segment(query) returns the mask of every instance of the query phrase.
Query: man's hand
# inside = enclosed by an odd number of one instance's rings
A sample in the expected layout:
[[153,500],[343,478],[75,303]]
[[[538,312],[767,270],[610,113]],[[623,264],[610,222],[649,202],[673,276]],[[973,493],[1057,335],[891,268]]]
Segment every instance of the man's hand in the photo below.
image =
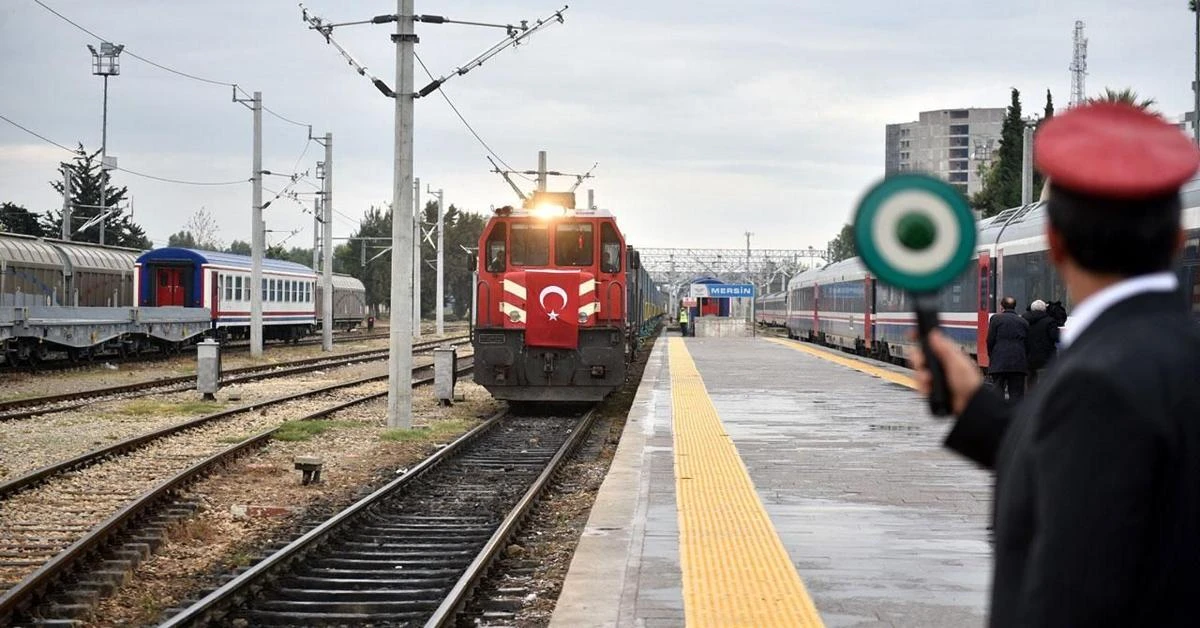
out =
[[[929,342],[933,353],[941,365],[946,377],[952,413],[961,415],[970,400],[982,385],[983,378],[977,365],[941,332],[935,329],[930,335]],[[920,392],[928,397],[932,387],[932,374],[926,369],[923,352],[918,351],[913,354],[912,362],[916,373],[915,379]]]

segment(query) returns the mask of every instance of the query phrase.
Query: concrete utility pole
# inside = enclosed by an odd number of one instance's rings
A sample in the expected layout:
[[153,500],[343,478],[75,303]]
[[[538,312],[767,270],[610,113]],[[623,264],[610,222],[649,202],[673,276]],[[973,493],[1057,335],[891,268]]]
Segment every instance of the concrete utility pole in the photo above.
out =
[[440,335],[444,333],[444,213],[444,189],[439,189],[436,193],[429,191],[438,199],[437,236],[436,286],[435,307],[436,334]]
[[420,178],[414,178],[413,249],[413,297],[412,302],[413,338],[421,338],[422,334],[421,325],[421,264],[423,208],[421,204]]
[[1022,206],[1032,203],[1033,185],[1033,169],[1032,158],[1034,135],[1034,127],[1027,123],[1023,128],[1022,174],[1021,175],[1021,200]]
[[413,285],[414,270],[412,258],[404,253],[414,245],[410,226],[413,220],[413,137],[414,115],[414,47],[415,41],[414,0],[397,0],[397,29],[393,39],[396,45],[395,131],[395,158],[392,232],[393,242],[391,285],[389,379],[387,425],[392,428],[410,428],[412,423],[412,326],[411,311],[404,298]]
[[[414,14],[414,0],[397,0],[397,14],[376,16],[370,19],[334,24],[312,14],[302,7],[302,19],[321,35],[327,44],[333,44],[347,61],[382,93],[395,101],[395,152],[392,227],[393,243],[390,308],[390,341],[388,411],[388,426],[407,428],[411,425],[412,398],[411,385],[413,318],[411,310],[414,281],[414,257],[405,253],[419,241],[412,232],[414,215],[413,190],[413,112],[415,97],[431,94],[453,77],[463,75],[507,48],[515,46],[538,30],[555,21],[562,23],[565,7],[530,27],[525,20],[519,28],[508,24],[489,24],[448,19],[442,16]],[[453,73],[434,80],[417,94],[414,90],[414,46],[417,41],[414,27],[417,20],[439,24],[461,24],[505,29],[508,37]],[[332,38],[333,30],[338,27],[360,24],[384,24],[393,21],[397,24],[393,41],[396,45],[396,86],[394,90],[372,74]]]
[[313,256],[312,267],[315,272],[319,270],[320,256],[320,239],[321,233],[320,229],[321,221],[320,198],[314,196],[313,203],[313,215],[314,221],[313,244]]
[[61,239],[67,241],[71,240],[72,204],[71,198],[72,192],[72,175],[70,166],[64,165],[62,170],[64,178],[63,181],[63,201]]
[[324,230],[323,281],[324,296],[322,306],[323,327],[322,340],[322,350],[330,353],[333,349],[333,316],[332,251],[333,173],[333,145],[332,133],[326,132],[324,141],[325,155],[323,202],[323,210],[325,226]]
[[251,100],[253,115],[252,201],[252,252],[250,348],[252,357],[259,358],[263,353],[263,287],[262,268],[264,248],[264,225],[262,217],[262,103],[261,92],[255,91]]

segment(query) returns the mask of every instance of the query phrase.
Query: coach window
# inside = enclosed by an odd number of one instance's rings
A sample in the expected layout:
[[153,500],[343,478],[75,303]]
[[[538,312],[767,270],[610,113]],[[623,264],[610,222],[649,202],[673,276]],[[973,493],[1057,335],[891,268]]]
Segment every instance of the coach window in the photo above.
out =
[[233,277],[226,275],[220,275],[220,279],[223,285],[224,291],[224,298],[227,302],[233,299]]
[[618,273],[621,269],[621,251],[622,247],[619,236],[611,223],[605,222],[601,224],[601,271],[607,273]]
[[495,224],[487,239],[485,253],[486,267],[486,271],[496,273],[505,271],[506,265],[506,242],[507,232],[505,223],[501,222]]
[[514,223],[512,227],[510,259],[512,264],[519,266],[544,266],[549,264],[549,238],[548,228],[546,224]]
[[556,226],[555,249],[555,261],[557,266],[591,266],[594,262],[594,237],[593,224],[580,222],[578,223],[562,223]]

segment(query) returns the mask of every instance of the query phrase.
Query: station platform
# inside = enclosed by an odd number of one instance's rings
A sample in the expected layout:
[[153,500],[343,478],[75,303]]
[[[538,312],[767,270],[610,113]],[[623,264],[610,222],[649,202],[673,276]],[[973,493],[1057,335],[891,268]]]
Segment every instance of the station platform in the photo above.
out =
[[572,561],[552,619],[551,627],[618,626],[879,626],[962,627],[984,625],[991,566],[988,526],[992,476],[940,446],[950,422],[932,418],[905,370],[778,338],[685,338],[661,336],[653,348],[617,452]]

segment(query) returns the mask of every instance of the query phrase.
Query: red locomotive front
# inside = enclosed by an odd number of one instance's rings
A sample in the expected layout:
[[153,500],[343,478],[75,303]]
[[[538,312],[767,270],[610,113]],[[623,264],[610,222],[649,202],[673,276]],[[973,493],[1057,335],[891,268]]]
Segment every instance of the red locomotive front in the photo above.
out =
[[612,216],[604,210],[574,208],[573,194],[538,194],[521,209],[506,207],[496,210],[481,236],[477,287],[477,307],[473,337],[475,382],[487,388],[496,398],[517,401],[598,401],[624,381],[626,360],[626,291],[625,244]]

